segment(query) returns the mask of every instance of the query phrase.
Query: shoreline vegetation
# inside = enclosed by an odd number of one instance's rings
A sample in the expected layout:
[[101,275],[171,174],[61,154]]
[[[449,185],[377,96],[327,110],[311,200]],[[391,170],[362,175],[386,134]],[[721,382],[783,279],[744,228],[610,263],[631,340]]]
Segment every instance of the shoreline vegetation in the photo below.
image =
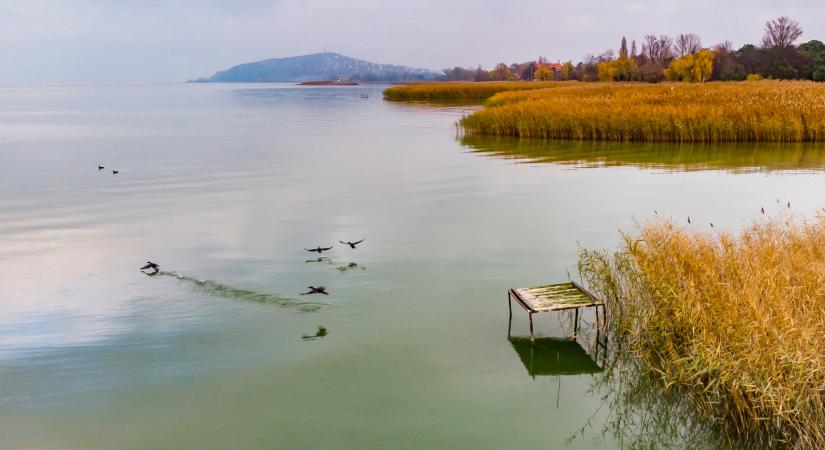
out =
[[785,15],[765,22],[760,45],[746,44],[736,49],[730,40],[705,47],[697,34],[683,33],[675,36],[647,34],[639,42],[622,37],[618,50],[608,49],[597,55],[589,54],[576,64],[572,60],[552,62],[548,57],[540,57],[536,60],[509,64],[501,61],[492,69],[455,67],[444,69],[440,81],[510,81],[515,80],[534,81],[580,81],[585,82],[608,81],[657,83],[664,81],[700,82],[711,81],[739,81],[765,78],[778,79],[825,81],[825,43],[815,39],[796,45],[803,34],[800,24]]
[[385,99],[396,101],[415,101],[486,100],[484,108],[462,118],[458,125],[464,136],[503,136],[544,139],[641,142],[706,143],[737,142],[820,142],[825,140],[825,84],[806,81],[761,80],[738,82],[679,83],[662,83],[500,82],[430,83],[391,87],[384,92]]
[[825,321],[825,270],[825,214],[810,220],[798,220],[786,212],[779,216],[756,221],[737,234],[684,228],[666,219],[656,219],[640,224],[634,232],[623,234],[623,243],[617,251],[581,250],[579,270],[591,289],[609,303],[612,333],[618,341],[665,390],[682,392],[705,419],[719,425],[729,443],[747,442],[794,448],[816,448],[825,441],[825,343],[822,326]]
[[624,83],[563,84],[559,88],[499,93],[487,100],[485,108],[461,119],[459,128],[468,135],[509,136],[548,139],[672,142],[817,142],[825,140],[825,84],[801,81],[779,81],[766,80],[746,82],[717,82],[697,84],[675,83],[654,84]]
[[461,100],[484,101],[499,93],[509,91],[519,91],[561,87],[566,84],[550,81],[546,82],[498,81],[476,82],[460,82],[438,82],[409,84],[390,87],[383,92],[384,99],[390,101],[412,101],[435,102]]

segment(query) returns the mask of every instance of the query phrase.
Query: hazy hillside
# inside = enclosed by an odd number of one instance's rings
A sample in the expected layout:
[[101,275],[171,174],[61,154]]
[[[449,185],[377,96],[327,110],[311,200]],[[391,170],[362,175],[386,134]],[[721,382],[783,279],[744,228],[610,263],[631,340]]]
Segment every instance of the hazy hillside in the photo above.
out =
[[431,79],[441,74],[425,69],[419,69],[402,66],[373,63],[348,57],[337,53],[317,53],[308,55],[270,59],[237,65],[227,70],[220,71],[208,78],[192,80],[198,82],[297,82],[313,80],[334,80],[339,78],[358,81],[391,81],[402,80]]

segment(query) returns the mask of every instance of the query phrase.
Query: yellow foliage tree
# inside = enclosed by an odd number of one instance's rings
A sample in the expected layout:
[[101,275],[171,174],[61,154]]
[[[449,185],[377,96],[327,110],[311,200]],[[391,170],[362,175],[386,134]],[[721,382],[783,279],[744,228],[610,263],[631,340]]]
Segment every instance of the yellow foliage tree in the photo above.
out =
[[622,56],[617,59],[612,61],[603,61],[598,64],[598,73],[600,81],[630,81],[638,79],[639,70],[634,60],[631,59],[626,56]]
[[545,81],[549,81],[554,80],[554,73],[547,67],[542,67],[535,71],[534,76],[534,80]]
[[567,60],[562,66],[560,70],[560,76],[562,80],[570,80],[571,76],[575,70],[572,61]]
[[702,50],[695,54],[688,54],[672,62],[668,68],[664,71],[665,78],[671,81],[698,82],[705,82],[711,78],[713,70],[713,60],[715,55],[712,51],[706,50]]
[[597,66],[599,81],[614,81],[616,77],[616,72],[615,67],[612,61],[602,61]]

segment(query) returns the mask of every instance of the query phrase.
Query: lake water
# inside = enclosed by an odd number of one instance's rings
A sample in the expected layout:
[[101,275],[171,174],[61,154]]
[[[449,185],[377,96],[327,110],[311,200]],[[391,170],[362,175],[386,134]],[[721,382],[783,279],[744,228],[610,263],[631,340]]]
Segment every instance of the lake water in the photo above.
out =
[[[777,215],[790,200],[793,212],[810,215],[825,205],[825,148],[813,146],[685,146],[525,142],[459,138],[454,123],[472,107],[384,103],[381,86],[193,85],[0,87],[0,397],[0,446],[7,448],[522,448],[614,448],[635,442],[616,422],[624,408],[607,406],[603,362],[586,329],[579,342],[545,339],[532,351],[522,338],[527,335],[526,314],[515,306],[510,340],[505,289],[575,278],[578,248],[614,247],[619,233],[657,212],[696,227],[734,230],[759,216],[760,206]],[[537,319],[537,332],[548,339],[570,333],[569,317],[549,314]],[[150,278],[137,269],[149,259],[159,263],[163,272]],[[304,247],[336,245],[319,263]],[[308,285],[325,285],[331,295],[300,296]],[[337,241],[367,239],[355,251]],[[314,338],[321,325],[327,334]]]

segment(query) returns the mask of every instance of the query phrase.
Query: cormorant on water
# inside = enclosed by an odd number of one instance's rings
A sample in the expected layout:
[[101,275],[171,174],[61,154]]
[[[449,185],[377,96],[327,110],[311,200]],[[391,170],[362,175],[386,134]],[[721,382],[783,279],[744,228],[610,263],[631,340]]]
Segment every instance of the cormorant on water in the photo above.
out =
[[143,270],[150,270],[159,271],[159,265],[150,261],[147,261],[146,265],[145,265],[140,269]]
[[304,335],[301,337],[305,340],[314,340],[326,336],[328,333],[326,328],[322,326],[319,326],[317,331],[315,335]]
[[329,294],[324,286],[312,287],[314,286],[309,286],[307,287],[311,290],[310,291],[303,293],[299,294],[302,295],[321,294],[325,295],[329,295]]
[[325,251],[327,251],[333,248],[332,246],[323,248],[319,246],[313,249],[309,249],[305,248],[306,251],[313,252],[321,253]]
[[353,249],[355,249],[357,245],[364,241],[365,239],[366,238],[359,240],[361,241],[352,242],[338,241],[342,244],[348,245]]

